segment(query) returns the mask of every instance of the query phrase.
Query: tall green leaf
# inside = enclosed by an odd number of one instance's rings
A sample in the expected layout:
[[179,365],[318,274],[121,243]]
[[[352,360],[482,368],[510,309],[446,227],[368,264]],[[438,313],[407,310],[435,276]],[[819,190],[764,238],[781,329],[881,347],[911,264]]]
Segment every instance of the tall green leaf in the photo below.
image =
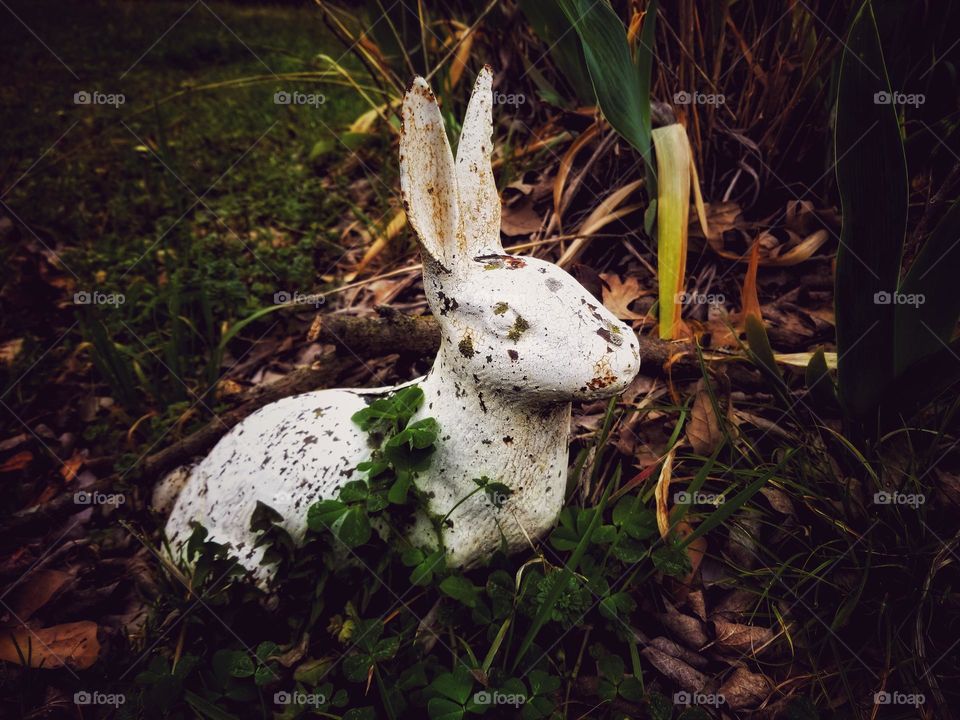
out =
[[960,261],[960,201],[956,201],[931,233],[901,284],[898,296],[904,301],[896,304],[896,371],[898,375],[922,358],[942,350],[951,341],[960,313],[960,295],[956,286],[956,270]]
[[[648,44],[641,43],[636,64],[631,56],[624,25],[610,6],[601,0],[555,0],[581,40],[584,56],[600,109],[612,127],[640,153],[647,165],[651,166],[650,108],[649,91],[652,56],[652,30],[643,34]],[[647,22],[652,24],[656,11],[656,4],[652,3]]]
[[546,44],[550,55],[564,79],[569,83],[576,95],[579,102],[590,105],[596,101],[581,47],[576,34],[569,32],[569,25],[553,3],[546,3],[539,0],[520,0],[520,6],[538,37]]
[[837,260],[835,300],[836,306],[838,359],[841,398],[849,415],[862,421],[878,404],[882,392],[895,373],[893,351],[895,306],[886,300],[896,291],[907,217],[908,183],[900,127],[894,104],[879,101],[891,93],[872,6],[866,2],[853,21],[842,58],[838,89],[835,143],[837,183],[842,207],[842,227]]

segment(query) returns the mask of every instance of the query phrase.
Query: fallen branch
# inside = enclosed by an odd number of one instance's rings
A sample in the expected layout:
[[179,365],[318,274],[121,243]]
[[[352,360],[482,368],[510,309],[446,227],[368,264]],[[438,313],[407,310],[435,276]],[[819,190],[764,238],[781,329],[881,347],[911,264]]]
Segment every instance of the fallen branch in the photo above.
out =
[[[142,480],[150,483],[165,473],[206,453],[233,427],[257,410],[268,404],[293,395],[333,386],[341,374],[359,360],[395,354],[413,358],[430,358],[436,354],[440,343],[440,332],[436,320],[430,316],[408,316],[388,307],[380,307],[376,315],[359,317],[342,315],[321,315],[312,330],[310,339],[334,345],[336,351],[307,366],[295,369],[277,381],[257,386],[244,393],[237,406],[213,419],[190,435],[175,441],[162,450],[149,456],[144,460],[139,473]],[[698,376],[700,372],[694,348],[691,344],[666,342],[651,336],[638,336],[642,374],[666,376],[666,367],[672,359],[671,372],[674,378]],[[64,493],[48,502],[19,512],[9,519],[8,530],[49,522],[77,510],[72,494]],[[119,478],[116,473],[99,479],[88,491],[112,489]]]

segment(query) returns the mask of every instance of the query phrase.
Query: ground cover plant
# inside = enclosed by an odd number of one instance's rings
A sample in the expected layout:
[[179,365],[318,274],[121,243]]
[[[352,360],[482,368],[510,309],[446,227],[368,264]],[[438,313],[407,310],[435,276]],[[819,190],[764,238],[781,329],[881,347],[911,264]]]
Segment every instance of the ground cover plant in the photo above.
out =
[[[952,283],[960,249],[957,10],[951,3],[851,2],[512,2],[420,4],[102,2],[72,5],[0,2],[0,51],[9,70],[1,87],[0,250],[5,270],[0,295],[0,513],[0,706],[3,717],[295,718],[950,718],[958,706],[960,457],[957,452],[958,298]],[[574,406],[566,505],[551,533],[518,555],[492,550],[487,565],[465,571],[445,566],[441,550],[411,545],[398,530],[425,501],[415,481],[451,428],[410,417],[423,401],[416,382],[353,417],[371,439],[370,454],[336,496],[302,509],[311,529],[303,545],[292,542],[274,509],[262,504],[249,520],[276,571],[266,585],[245,578],[232,549],[195,528],[187,564],[164,554],[163,504],[153,491],[166,472],[208,451],[227,429],[269,401],[320,387],[372,387],[413,381],[427,370],[440,340],[420,286],[419,258],[397,189],[398,104],[412,75],[427,75],[439,98],[453,148],[474,76],[488,62],[494,69],[495,174],[503,202],[503,246],[557,262],[639,334],[642,372],[621,397]],[[477,476],[470,492],[497,506],[511,497],[510,477]]]

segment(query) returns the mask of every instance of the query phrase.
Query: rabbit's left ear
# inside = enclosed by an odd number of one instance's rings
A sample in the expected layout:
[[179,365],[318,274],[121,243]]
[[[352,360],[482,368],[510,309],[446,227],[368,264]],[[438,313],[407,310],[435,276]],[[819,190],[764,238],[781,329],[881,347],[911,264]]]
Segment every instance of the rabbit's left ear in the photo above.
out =
[[458,205],[455,163],[446,135],[440,110],[427,82],[421,77],[416,77],[405,94],[402,107],[403,126],[400,141],[400,183],[407,214],[425,253],[448,272],[462,262],[462,227]]
[[467,253],[470,257],[490,253],[504,253],[500,238],[501,216],[501,204],[492,170],[491,155],[493,146],[492,131],[492,88],[493,72],[488,64],[479,73],[467,109],[457,150],[456,171],[460,211]]

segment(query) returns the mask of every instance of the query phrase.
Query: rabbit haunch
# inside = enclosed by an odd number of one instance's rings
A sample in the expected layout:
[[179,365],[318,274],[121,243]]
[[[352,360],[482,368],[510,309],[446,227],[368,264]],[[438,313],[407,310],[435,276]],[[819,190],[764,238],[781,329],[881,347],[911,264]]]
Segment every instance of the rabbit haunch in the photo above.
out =
[[[407,214],[421,244],[425,295],[441,329],[441,347],[428,375],[418,380],[426,399],[412,421],[432,416],[440,425],[440,437],[429,469],[415,480],[428,496],[430,514],[444,516],[456,506],[442,532],[449,565],[473,566],[503,545],[517,551],[553,526],[563,503],[566,481],[571,400],[609,397],[625,389],[640,368],[635,335],[560,267],[539,259],[506,255],[499,240],[500,204],[491,168],[492,132],[492,73],[488,67],[480,73],[466,112],[456,161],[451,153],[437,103],[425,80],[416,78],[403,100],[400,151],[401,183]],[[355,468],[371,454],[368,438],[350,419],[355,412],[397,388],[325,390],[288,398],[262,408],[230,431],[202,462],[178,475],[187,478],[165,528],[174,552],[180,552],[195,520],[208,528],[210,539],[231,544],[243,564],[263,579],[270,572],[258,564],[263,553],[248,525],[258,500],[281,513],[286,528],[298,542],[305,535],[307,508],[318,500],[335,498],[344,483],[361,477]],[[439,542],[432,521],[422,512],[407,533],[416,545],[434,546]],[[476,493],[463,502],[484,475],[513,490],[504,503],[494,505],[485,493]]]

